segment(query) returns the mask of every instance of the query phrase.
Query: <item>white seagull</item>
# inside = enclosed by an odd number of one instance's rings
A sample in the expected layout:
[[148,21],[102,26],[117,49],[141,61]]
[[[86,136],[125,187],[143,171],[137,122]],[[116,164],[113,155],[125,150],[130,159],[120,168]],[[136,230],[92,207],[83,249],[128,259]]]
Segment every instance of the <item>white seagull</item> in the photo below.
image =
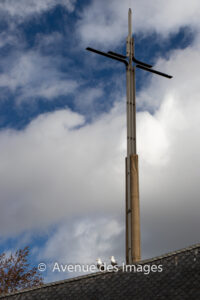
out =
[[97,267],[100,271],[104,271],[105,267],[101,259],[99,258],[96,259],[97,263]]
[[111,261],[111,264],[113,267],[117,265],[117,261],[115,260],[114,256],[112,256],[110,257]]

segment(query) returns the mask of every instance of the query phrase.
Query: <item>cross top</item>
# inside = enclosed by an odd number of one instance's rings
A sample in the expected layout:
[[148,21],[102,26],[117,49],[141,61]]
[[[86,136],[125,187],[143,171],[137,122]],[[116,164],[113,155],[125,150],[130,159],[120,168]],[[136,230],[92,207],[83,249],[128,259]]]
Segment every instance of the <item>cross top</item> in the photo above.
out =
[[[133,62],[136,64],[136,67],[155,74],[171,79],[173,77],[172,76],[156,70],[152,69],[152,65],[146,63],[141,61],[137,60],[134,55],[134,47],[132,33],[132,12],[130,8],[129,7],[128,16],[128,28],[127,47],[127,52],[125,57],[125,55],[114,52],[113,51],[103,52],[90,47],[87,47],[86,50],[111,58],[124,63],[126,66],[126,67]],[[129,58],[129,62],[127,61],[127,57]],[[132,60],[131,58],[132,56]]]

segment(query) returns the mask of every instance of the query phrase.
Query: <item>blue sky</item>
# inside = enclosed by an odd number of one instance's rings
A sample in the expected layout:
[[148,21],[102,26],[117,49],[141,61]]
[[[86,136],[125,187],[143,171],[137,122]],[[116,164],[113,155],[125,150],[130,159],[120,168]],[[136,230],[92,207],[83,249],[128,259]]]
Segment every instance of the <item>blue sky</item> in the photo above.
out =
[[[63,263],[94,263],[98,256],[109,261],[109,256],[115,255],[120,262],[124,261],[124,162],[126,154],[125,77],[124,65],[85,51],[87,45],[105,51],[111,50],[125,54],[128,8],[132,8],[136,58],[154,64],[156,69],[175,76],[172,80],[164,79],[137,69],[136,78],[138,151],[140,164],[140,187],[142,242],[142,257],[146,258],[199,242],[199,183],[199,123],[200,103],[199,72],[200,58],[199,17],[200,5],[195,1],[147,1],[104,1],[46,0],[40,1],[8,0],[0,2],[0,178],[1,203],[0,218],[0,250],[8,252],[29,245],[31,249],[31,263],[36,265],[41,261],[50,265],[57,260]],[[72,274],[52,274],[50,268],[44,274],[46,282],[72,276]]]

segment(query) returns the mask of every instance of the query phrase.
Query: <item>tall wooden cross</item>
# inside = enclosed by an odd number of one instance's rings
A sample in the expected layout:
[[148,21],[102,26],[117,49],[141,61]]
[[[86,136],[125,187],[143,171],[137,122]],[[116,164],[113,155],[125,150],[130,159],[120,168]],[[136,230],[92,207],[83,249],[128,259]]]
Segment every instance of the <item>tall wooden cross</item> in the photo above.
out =
[[138,157],[136,150],[136,114],[135,91],[135,71],[136,67],[155,74],[163,76],[167,78],[172,78],[172,76],[153,69],[151,65],[140,61],[135,58],[134,51],[134,39],[132,35],[132,12],[129,8],[128,15],[128,36],[126,42],[126,56],[112,51],[106,53],[89,47],[85,49],[124,63],[126,67],[126,81],[127,103],[127,156],[125,160],[126,170],[126,264],[132,264],[141,260],[140,224],[139,192]]

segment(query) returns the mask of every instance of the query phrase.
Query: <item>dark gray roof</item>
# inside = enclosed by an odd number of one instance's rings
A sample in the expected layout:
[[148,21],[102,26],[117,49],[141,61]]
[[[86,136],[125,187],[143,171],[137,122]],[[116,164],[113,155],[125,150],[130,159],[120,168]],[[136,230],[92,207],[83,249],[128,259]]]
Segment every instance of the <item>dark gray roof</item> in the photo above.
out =
[[145,275],[144,272],[123,272],[121,267],[118,272],[100,272],[48,284],[42,286],[3,296],[0,296],[0,299],[15,300],[41,300],[43,299],[48,300],[52,299],[67,300],[77,300],[82,299],[93,300],[108,299],[112,300],[123,299],[153,300],[158,299],[160,300],[165,299],[200,299],[200,243],[190,247],[163,255],[152,259],[141,261],[139,264],[143,266],[147,265],[151,266],[154,265],[158,266],[162,264],[163,272],[150,272],[149,275]]

